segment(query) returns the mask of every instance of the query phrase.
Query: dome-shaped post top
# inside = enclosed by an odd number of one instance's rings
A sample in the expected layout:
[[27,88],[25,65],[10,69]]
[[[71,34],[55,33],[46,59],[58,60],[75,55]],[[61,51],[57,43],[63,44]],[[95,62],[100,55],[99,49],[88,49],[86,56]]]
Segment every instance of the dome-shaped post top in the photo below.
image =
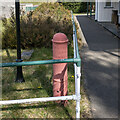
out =
[[56,33],[53,37],[52,42],[59,43],[63,43],[68,42],[68,40],[67,36],[63,33]]
[[[68,92],[67,86],[68,82],[67,84],[68,79],[67,72],[67,63],[60,63],[58,64],[53,64],[53,95],[54,97],[61,96],[66,96]],[[67,36],[63,33],[56,33],[53,37],[52,41],[53,53],[53,58],[54,60],[59,59],[67,59],[68,57],[68,41]],[[66,101],[57,101],[57,103],[61,103],[60,102],[65,105],[68,102]]]

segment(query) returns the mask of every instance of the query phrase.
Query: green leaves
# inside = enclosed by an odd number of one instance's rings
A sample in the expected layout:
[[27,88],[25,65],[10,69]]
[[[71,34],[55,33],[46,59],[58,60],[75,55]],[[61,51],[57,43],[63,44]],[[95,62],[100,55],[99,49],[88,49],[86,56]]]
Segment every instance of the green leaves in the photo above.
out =
[[[53,37],[54,34],[58,32],[62,32],[66,34],[70,42],[72,39],[72,28],[71,15],[70,11],[65,9],[63,6],[58,3],[42,3],[39,7],[34,10],[36,11],[30,12],[27,15],[21,14],[21,21],[20,25],[21,33],[21,46],[23,49],[28,48],[40,48],[44,46],[45,47],[50,47],[52,46],[52,42],[51,41]],[[15,23],[16,25],[14,13],[12,11],[11,18],[7,20],[9,21],[6,23],[5,19],[4,22],[5,26],[4,27],[5,29],[2,40],[3,45],[1,46],[4,48],[16,48],[16,35],[15,31],[16,31]],[[7,45],[4,44],[8,43],[7,44]],[[21,13],[23,13],[22,11]]]
[[65,8],[71,10],[75,13],[79,13],[86,12],[87,8],[87,6],[86,2],[64,2],[62,3]]

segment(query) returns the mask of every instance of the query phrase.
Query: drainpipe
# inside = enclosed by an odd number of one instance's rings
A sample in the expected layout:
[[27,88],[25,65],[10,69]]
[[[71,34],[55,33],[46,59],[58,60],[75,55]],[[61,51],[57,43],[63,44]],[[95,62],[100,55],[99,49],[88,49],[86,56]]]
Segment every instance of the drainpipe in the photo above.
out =
[[98,18],[98,1],[96,0],[95,3],[95,19],[97,22]]

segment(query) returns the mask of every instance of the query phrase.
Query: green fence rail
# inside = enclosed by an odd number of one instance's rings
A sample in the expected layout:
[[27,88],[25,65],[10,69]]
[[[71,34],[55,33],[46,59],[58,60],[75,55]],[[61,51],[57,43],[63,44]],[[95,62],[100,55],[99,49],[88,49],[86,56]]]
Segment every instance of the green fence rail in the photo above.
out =
[[78,58],[74,59],[62,59],[52,60],[48,60],[36,61],[32,61],[20,62],[6,63],[0,63],[0,67],[10,67],[23,66],[37,65],[47,64],[51,64],[60,63],[77,63],[78,67],[79,65],[80,59],[76,59]]
[[36,9],[38,7],[26,7],[26,12],[32,11]]
[[81,60],[79,54],[78,44],[77,39],[77,35],[74,19],[73,14],[71,11],[72,16],[73,30],[73,35],[74,51],[74,58],[69,59],[65,59],[49,60],[33,61],[20,62],[4,63],[0,63],[0,67],[13,67],[20,66],[37,65],[48,64],[69,63],[74,63],[75,79],[75,95],[69,96],[62,96],[56,97],[40,98],[36,98],[26,99],[14,100],[10,100],[0,101],[0,105],[17,104],[28,103],[45,102],[49,101],[66,100],[76,100],[76,120],[78,120],[79,117],[80,119],[80,97],[81,99],[80,92],[80,85],[81,69]]
[[73,14],[71,11],[72,17],[73,29],[73,33],[75,36],[75,53],[73,54],[76,54],[76,58],[68,59],[64,59],[52,60],[48,60],[36,61],[32,61],[20,62],[6,63],[0,63],[0,67],[8,67],[23,66],[35,65],[48,64],[63,63],[68,63],[72,62],[73,63],[77,63],[77,66],[80,66],[81,62],[81,60],[79,54],[78,44],[77,39],[77,35],[74,19]]
[[73,29],[73,33],[75,36],[75,46],[74,50],[75,48],[75,52],[74,55],[76,52],[76,58],[79,58],[80,59],[79,51],[78,47],[77,34],[74,20],[73,12],[71,10],[72,18]]

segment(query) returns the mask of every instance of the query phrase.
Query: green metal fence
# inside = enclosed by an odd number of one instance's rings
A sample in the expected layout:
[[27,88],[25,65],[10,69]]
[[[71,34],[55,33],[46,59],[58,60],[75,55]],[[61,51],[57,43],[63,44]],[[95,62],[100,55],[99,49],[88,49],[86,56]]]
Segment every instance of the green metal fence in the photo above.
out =
[[76,100],[76,116],[77,120],[78,120],[79,117],[80,119],[80,97],[81,99],[80,94],[80,82],[81,70],[80,72],[81,66],[81,60],[79,54],[78,44],[77,39],[77,34],[75,26],[74,17],[72,11],[71,13],[72,17],[73,29],[73,35],[74,51],[74,58],[68,59],[64,59],[50,60],[34,61],[19,62],[5,63],[0,63],[0,67],[11,67],[22,66],[37,65],[48,64],[65,63],[74,63],[75,79],[75,95],[67,96],[52,97],[44,98],[36,98],[26,99],[14,100],[10,100],[0,101],[0,105],[17,104],[27,103],[44,102],[50,101],[65,100]]
[[36,9],[38,7],[26,7],[26,12],[32,11]]
[[10,67],[23,66],[37,65],[47,64],[51,64],[60,63],[77,63],[77,66],[81,66],[80,65],[79,61],[80,63],[80,58],[74,58],[72,59],[63,59],[51,60],[47,60],[37,61],[33,61],[19,62],[5,63],[0,63],[0,67]]

